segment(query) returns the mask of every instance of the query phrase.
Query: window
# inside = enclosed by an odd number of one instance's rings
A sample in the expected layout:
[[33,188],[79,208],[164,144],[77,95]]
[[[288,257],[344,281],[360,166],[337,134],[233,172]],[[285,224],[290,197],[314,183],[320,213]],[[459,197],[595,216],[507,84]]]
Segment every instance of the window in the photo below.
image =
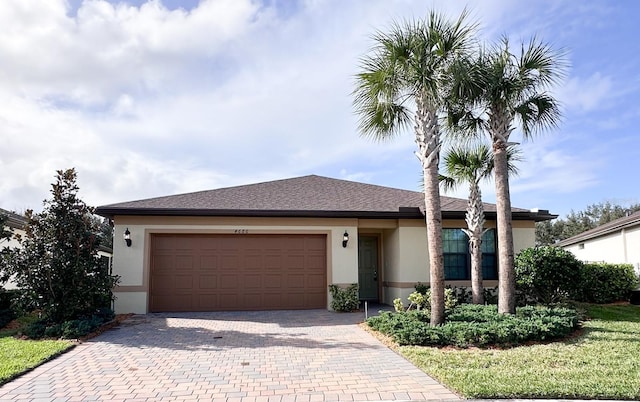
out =
[[[444,260],[445,280],[471,280],[471,262],[469,250],[469,243],[467,235],[460,229],[443,229],[443,244]],[[483,279],[497,279],[497,266],[495,229],[489,229],[483,236],[481,250],[482,248],[482,261]]]

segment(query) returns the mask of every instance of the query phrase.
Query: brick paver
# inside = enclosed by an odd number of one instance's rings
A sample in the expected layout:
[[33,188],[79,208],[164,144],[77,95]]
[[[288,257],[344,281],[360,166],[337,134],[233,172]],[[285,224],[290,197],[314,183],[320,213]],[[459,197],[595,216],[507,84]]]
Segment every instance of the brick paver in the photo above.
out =
[[78,346],[69,352],[0,387],[0,400],[15,401],[37,400],[58,401],[188,401],[193,400],[307,402],[315,401],[410,400],[459,400],[457,396],[385,346],[356,325],[364,318],[359,314],[341,314],[320,310],[307,311],[229,312],[203,313],[155,314],[135,316],[118,327]]

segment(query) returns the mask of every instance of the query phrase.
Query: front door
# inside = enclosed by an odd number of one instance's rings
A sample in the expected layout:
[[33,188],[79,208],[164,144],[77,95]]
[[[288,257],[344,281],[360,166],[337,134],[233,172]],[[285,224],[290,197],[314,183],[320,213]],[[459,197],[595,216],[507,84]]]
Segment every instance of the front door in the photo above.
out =
[[379,298],[378,295],[378,238],[374,236],[359,236],[358,247],[359,254],[358,270],[359,296],[360,300],[372,301],[377,302]]

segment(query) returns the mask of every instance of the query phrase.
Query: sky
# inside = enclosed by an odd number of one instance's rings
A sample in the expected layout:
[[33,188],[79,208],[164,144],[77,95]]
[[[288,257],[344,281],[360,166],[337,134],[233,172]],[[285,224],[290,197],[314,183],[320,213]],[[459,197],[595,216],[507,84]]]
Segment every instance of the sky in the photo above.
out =
[[[519,175],[510,179],[513,207],[547,209],[560,216],[604,200],[624,205],[640,202],[640,63],[640,2],[633,0],[608,1],[538,0],[431,1],[393,0],[151,0],[106,1],[100,0],[1,0],[0,11],[0,208],[22,212],[28,208],[40,211],[58,170],[76,168],[81,199],[92,206],[315,174],[410,190],[420,191],[420,163],[414,154],[414,134],[409,130],[388,141],[378,142],[360,136],[351,98],[360,58],[372,47],[375,30],[387,31],[393,22],[425,17],[432,8],[455,19],[466,6],[480,26],[479,38],[487,44],[505,35],[516,45],[534,36],[566,52],[570,67],[566,78],[553,92],[562,105],[563,119],[559,127],[522,142],[516,129],[511,140],[520,142],[524,160],[519,163]],[[484,201],[495,202],[493,182],[482,184]],[[465,187],[443,195],[466,198]]]

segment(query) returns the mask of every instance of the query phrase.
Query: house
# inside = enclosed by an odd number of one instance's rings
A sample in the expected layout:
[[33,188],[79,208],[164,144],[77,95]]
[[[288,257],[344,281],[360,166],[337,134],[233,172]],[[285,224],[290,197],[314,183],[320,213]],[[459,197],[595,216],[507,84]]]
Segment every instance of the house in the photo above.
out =
[[[417,282],[429,283],[429,276],[423,193],[311,175],[296,178],[106,205],[97,208],[97,214],[114,220],[114,232],[125,236],[125,240],[114,241],[113,273],[121,277],[119,285],[114,291],[117,298],[115,308],[118,313],[135,313],[184,311],[299,309],[329,308],[328,284],[344,286],[358,282],[360,299],[388,304],[398,297],[406,298],[413,290]],[[466,200],[442,197],[444,253],[447,283],[458,286],[470,286],[468,242],[463,232]],[[535,245],[535,222],[555,218],[546,211],[513,209],[513,232],[516,251]],[[495,230],[488,230],[483,241],[485,285],[497,286]],[[495,205],[485,204],[488,227],[495,227]]]
[[640,210],[628,216],[623,217],[559,242],[554,245],[573,253],[580,260],[592,262],[600,261],[610,263],[626,263],[634,265],[636,271],[640,275],[640,233]]

